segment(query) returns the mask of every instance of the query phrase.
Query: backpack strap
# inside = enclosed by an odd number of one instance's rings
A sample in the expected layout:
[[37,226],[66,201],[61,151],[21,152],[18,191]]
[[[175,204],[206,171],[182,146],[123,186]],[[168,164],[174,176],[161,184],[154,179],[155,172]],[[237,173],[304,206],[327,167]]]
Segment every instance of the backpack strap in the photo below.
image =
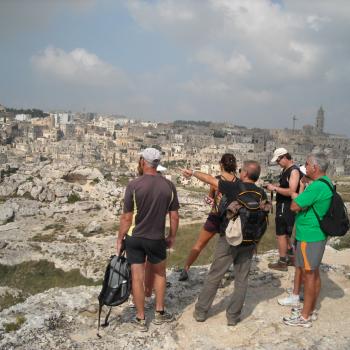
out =
[[328,186],[333,193],[335,192],[335,190],[334,186],[331,186],[331,184],[329,182],[322,178],[318,179],[318,181],[320,181],[328,185]]
[[[316,180],[321,182],[326,184],[327,184],[327,185],[331,191],[332,192],[332,196],[334,196],[335,189],[334,186],[332,187],[329,182],[324,179],[320,178],[321,179]],[[317,212],[316,211],[313,205],[311,207],[318,221],[319,225],[321,225],[321,219]],[[331,201],[330,206],[332,203]]]
[[111,306],[105,318],[105,320],[103,324],[101,326],[103,327],[107,327],[109,325],[108,320],[109,317],[112,309],[112,306]]
[[112,306],[110,308],[105,318],[105,320],[103,324],[102,325],[100,324],[101,314],[102,309],[103,305],[102,303],[99,303],[98,320],[98,329],[97,336],[98,338],[102,338],[100,334],[99,333],[100,326],[103,327],[107,327],[109,325],[108,320],[109,317],[111,312]]
[[99,334],[100,324],[101,313],[103,305],[100,301],[99,305],[98,318],[98,328],[97,337],[100,338],[101,338],[101,335]]

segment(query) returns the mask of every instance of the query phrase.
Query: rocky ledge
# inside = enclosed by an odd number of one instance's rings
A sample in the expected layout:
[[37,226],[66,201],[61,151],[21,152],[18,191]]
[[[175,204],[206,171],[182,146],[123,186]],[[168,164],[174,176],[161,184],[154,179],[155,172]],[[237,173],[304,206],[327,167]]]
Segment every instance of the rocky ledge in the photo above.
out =
[[126,304],[114,308],[110,318],[110,325],[101,331],[102,339],[97,338],[97,296],[100,288],[83,286],[64,289],[55,288],[30,297],[24,302],[3,310],[0,314],[0,348],[5,350],[14,349],[46,349],[200,349],[284,349],[288,350],[305,349],[350,349],[350,269],[349,265],[350,250],[337,251],[330,247],[327,247],[321,271],[323,285],[320,297],[319,310],[319,319],[313,323],[313,327],[308,329],[288,327],[281,322],[282,317],[289,313],[289,309],[277,305],[277,298],[284,295],[287,288],[291,287],[294,273],[292,267],[287,273],[268,270],[267,263],[277,257],[274,251],[255,258],[250,275],[248,292],[241,322],[235,327],[226,326],[225,309],[233,284],[228,280],[218,292],[212,309],[206,322],[198,324],[192,317],[194,303],[204,281],[208,266],[191,268],[189,281],[181,283],[177,281],[178,273],[172,270],[168,270],[168,279],[171,284],[167,291],[166,300],[168,310],[176,314],[176,322],[155,327],[151,322],[153,315],[153,307],[146,311],[150,330],[146,333],[140,333],[133,328],[131,321],[136,312]]

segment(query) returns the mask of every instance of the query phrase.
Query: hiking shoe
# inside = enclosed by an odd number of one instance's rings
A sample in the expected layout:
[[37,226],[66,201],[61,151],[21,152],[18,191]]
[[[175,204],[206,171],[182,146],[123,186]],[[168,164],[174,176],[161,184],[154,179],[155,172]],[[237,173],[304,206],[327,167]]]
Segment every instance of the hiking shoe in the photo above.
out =
[[174,321],[175,319],[174,315],[165,311],[157,311],[156,310],[154,320],[153,318],[152,322],[157,325],[161,325],[161,324]]
[[202,322],[206,321],[207,315],[206,317],[206,313],[195,311],[197,310],[194,310],[193,315],[194,319],[198,322]]
[[227,326],[235,326],[240,322],[240,318],[236,318],[238,319],[231,320],[227,320]]
[[280,271],[288,271],[288,267],[287,262],[286,262],[279,260],[278,261],[274,263],[270,263],[268,264],[268,268]]
[[300,302],[299,295],[290,294],[290,295],[284,298],[278,299],[277,301],[279,305],[284,306],[291,306],[296,307],[300,305]]
[[145,319],[140,319],[137,317],[135,317],[132,322],[132,323],[136,329],[142,332],[147,332],[148,330],[147,324]]
[[308,328],[312,327],[312,322],[310,316],[308,319],[304,319],[303,316],[299,315],[300,316],[295,317],[292,315],[289,317],[284,317],[283,320],[284,324],[291,326],[298,326],[306,328]]
[[294,256],[293,258],[289,257],[287,260],[287,266],[295,266],[294,261]]
[[178,280],[181,281],[187,281],[189,279],[188,272],[184,269],[182,269]]
[[[300,307],[295,307],[291,309],[291,316],[295,316],[296,317],[300,316],[302,308],[302,306],[298,306]],[[317,321],[318,317],[318,312],[315,308],[310,315],[311,321]]]

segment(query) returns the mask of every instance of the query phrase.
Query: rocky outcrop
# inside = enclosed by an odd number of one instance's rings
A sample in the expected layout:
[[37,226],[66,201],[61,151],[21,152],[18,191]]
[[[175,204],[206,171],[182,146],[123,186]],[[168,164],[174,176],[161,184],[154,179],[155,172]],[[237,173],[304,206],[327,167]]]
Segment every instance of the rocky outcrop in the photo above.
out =
[[0,205],[0,225],[3,225],[10,221],[14,216],[14,210],[10,207],[2,205]]
[[[0,196],[10,201],[8,203],[16,214],[21,207],[23,216],[28,216],[38,214],[47,215],[49,218],[58,213],[66,213],[83,211],[100,210],[101,208],[107,212],[110,218],[114,217],[120,210],[120,200],[125,189],[117,186],[116,182],[108,181],[104,178],[100,170],[96,168],[67,163],[58,163],[47,161],[34,164],[25,164],[15,173],[8,172],[8,174],[3,180],[0,187]],[[20,204],[21,199],[30,206],[27,210],[23,210],[23,205]],[[32,200],[37,201],[36,208],[32,210],[33,202],[26,202],[26,200]]]
[[16,215],[16,218],[27,217],[33,216],[38,214],[40,213],[40,209],[42,205],[40,202],[31,199],[21,198],[12,198],[6,201],[6,206],[10,208],[12,208]]
[[[167,310],[175,314],[176,321],[158,326],[151,323],[154,316],[154,299],[150,304],[150,308],[146,309],[146,317],[149,328],[147,333],[138,332],[131,324],[136,312],[125,304],[112,309],[109,326],[100,330],[101,338],[97,338],[97,315],[98,307],[97,296],[101,287],[87,287],[83,286],[64,289],[55,288],[29,298],[23,303],[10,307],[0,313],[0,348],[25,350],[56,349],[163,349],[167,350],[198,349],[208,350],[223,349],[258,349],[297,350],[301,349],[314,350],[339,350],[348,349],[350,345],[348,330],[350,326],[350,280],[338,266],[326,263],[321,267],[322,289],[320,297],[319,316],[311,329],[289,327],[282,324],[282,318],[291,311],[277,304],[277,298],[286,294],[284,290],[292,285],[293,269],[286,273],[268,270],[267,265],[269,260],[277,256],[274,251],[254,259],[249,279],[248,291],[240,322],[234,327],[227,327],[225,311],[233,288],[228,280],[218,292],[212,307],[205,322],[196,322],[192,315],[197,296],[204,283],[208,266],[190,268],[190,280],[182,283],[178,282],[178,273],[173,270],[167,270],[167,278],[170,283],[166,295]],[[22,323],[17,331],[6,331],[6,324],[18,322],[18,316],[22,317]],[[334,250],[327,248],[325,256],[325,263],[335,258]],[[349,258],[350,250],[343,253]],[[104,308],[102,319],[108,309]]]
[[96,179],[103,180],[104,178],[101,172],[96,168],[87,167],[83,166],[80,166],[75,169],[69,172],[69,177],[77,179],[94,180]]
[[90,235],[98,233],[102,230],[102,228],[101,224],[96,221],[91,221],[88,225],[84,230],[84,232],[86,235]]

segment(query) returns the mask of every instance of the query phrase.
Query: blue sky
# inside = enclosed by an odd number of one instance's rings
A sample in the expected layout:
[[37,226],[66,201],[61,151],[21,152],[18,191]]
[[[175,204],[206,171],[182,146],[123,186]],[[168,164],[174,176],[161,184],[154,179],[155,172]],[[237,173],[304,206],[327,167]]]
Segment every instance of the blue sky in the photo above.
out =
[[311,1],[297,0],[274,1],[266,0],[128,0],[123,1],[101,0],[63,0],[57,1],[35,0],[1,0],[0,5],[0,104],[11,107],[34,107],[46,110],[67,110],[122,114],[139,119],[166,121],[181,119],[227,121],[240,125],[273,128],[292,127],[292,115],[298,116],[297,127],[313,123],[318,109],[321,104],[326,112],[326,131],[350,135],[349,101],[350,79],[350,46],[347,41],[350,30],[350,2],[346,0],[315,0]]

